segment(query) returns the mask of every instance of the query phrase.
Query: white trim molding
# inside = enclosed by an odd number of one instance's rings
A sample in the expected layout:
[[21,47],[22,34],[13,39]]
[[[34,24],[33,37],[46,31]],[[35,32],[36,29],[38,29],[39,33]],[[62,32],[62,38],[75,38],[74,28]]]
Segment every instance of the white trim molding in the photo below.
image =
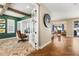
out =
[[38,48],[41,49],[42,49],[50,43],[51,43],[51,40],[49,41],[45,44],[42,46]]
[[1,40],[11,39],[15,39],[17,37],[11,37],[9,38],[4,38],[0,39]]

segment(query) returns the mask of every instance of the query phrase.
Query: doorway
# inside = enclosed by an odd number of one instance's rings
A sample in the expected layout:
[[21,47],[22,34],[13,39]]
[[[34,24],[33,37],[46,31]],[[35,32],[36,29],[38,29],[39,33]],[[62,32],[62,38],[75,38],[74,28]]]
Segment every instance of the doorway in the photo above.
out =
[[17,22],[18,25],[16,26],[18,27],[17,30],[19,30],[23,33],[27,33],[29,36],[29,44],[30,42],[32,46],[36,49],[38,49],[39,45],[39,33],[38,29],[39,31],[38,27],[39,29],[38,23],[39,25],[38,21],[39,23],[38,18],[38,5],[36,4],[34,4],[35,7],[30,11],[31,13],[31,17],[27,19],[27,18]]
[[79,37],[79,21],[74,21],[74,35],[75,37]]

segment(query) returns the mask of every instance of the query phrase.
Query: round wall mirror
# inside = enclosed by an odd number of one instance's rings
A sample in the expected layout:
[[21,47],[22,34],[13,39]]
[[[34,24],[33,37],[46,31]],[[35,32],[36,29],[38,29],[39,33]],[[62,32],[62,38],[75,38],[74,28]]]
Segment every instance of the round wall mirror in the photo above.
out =
[[44,24],[45,27],[49,28],[51,24],[50,23],[51,18],[49,14],[44,14],[43,20]]

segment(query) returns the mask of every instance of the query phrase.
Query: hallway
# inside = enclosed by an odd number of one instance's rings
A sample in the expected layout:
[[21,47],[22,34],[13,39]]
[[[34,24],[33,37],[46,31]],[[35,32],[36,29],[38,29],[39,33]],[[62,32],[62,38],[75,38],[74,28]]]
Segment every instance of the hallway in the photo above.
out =
[[44,48],[37,51],[31,53],[30,55],[35,56],[70,56],[68,55],[72,56],[76,56],[79,55],[79,40],[76,36],[75,38],[65,37],[67,38],[63,37],[62,36],[61,41],[58,41],[58,38],[55,38],[53,42],[52,42]]

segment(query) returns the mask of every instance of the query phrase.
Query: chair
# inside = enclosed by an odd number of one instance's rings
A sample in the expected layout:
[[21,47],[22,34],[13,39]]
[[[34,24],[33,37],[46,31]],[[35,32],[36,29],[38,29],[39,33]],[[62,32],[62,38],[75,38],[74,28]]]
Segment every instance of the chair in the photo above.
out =
[[57,33],[58,40],[61,41],[61,30],[58,30]]
[[66,31],[62,31],[64,32],[61,32],[61,35],[66,37]]
[[18,38],[19,38],[21,39],[17,42],[23,41],[22,42],[28,41],[28,36],[24,34],[23,35],[19,29],[16,33],[17,33]]

